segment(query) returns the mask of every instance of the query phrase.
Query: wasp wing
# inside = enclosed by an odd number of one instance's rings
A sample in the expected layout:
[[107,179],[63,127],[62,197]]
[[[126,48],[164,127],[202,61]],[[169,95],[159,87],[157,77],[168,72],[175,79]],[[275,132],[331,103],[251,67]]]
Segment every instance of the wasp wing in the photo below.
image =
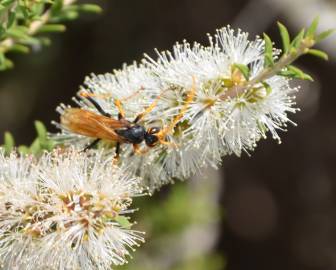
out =
[[103,139],[115,141],[120,142],[124,142],[123,138],[118,135],[115,131],[115,129],[127,128],[130,124],[130,122],[124,119],[120,120],[113,119],[105,116],[99,115],[93,112],[87,110],[76,108],[69,108],[62,114],[61,119],[61,124],[66,127],[70,131],[84,136]]

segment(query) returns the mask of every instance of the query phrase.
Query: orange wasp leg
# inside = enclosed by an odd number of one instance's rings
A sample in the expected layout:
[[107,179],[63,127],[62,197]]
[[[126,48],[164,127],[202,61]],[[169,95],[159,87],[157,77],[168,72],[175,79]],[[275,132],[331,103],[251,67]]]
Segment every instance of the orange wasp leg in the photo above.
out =
[[149,150],[149,148],[141,149],[140,150],[140,146],[137,144],[133,144],[134,153],[138,155],[142,155],[146,154]]
[[143,112],[137,115],[133,122],[134,123],[136,123],[140,121],[144,116],[152,111],[157,105],[162,96],[165,92],[169,90],[170,89],[165,89],[167,90],[163,90],[154,100]]
[[121,101],[118,99],[117,98],[114,102],[114,103],[118,110],[119,114],[119,119],[124,118],[125,118],[125,112],[122,105]]
[[158,133],[157,135],[159,138],[160,143],[165,144],[172,144],[164,139],[165,138],[167,134],[169,134],[173,131],[175,127],[181,119],[182,119],[190,104],[193,100],[195,96],[196,91],[195,82],[195,78],[193,75],[193,80],[191,89],[187,92],[187,97],[183,106],[180,111],[178,115],[175,116],[175,117],[169,125]]

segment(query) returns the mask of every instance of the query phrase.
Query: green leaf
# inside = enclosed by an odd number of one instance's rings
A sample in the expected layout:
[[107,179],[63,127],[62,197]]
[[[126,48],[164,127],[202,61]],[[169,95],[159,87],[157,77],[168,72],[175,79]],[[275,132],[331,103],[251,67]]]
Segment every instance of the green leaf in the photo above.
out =
[[313,81],[313,79],[310,75],[303,72],[303,71],[296,67],[292,65],[290,65],[286,67],[286,70],[281,70],[283,71],[279,72],[279,75],[287,77],[300,79],[304,80],[308,80]]
[[41,45],[46,46],[50,46],[51,45],[51,41],[50,38],[46,37],[40,37],[39,40],[41,44]]
[[5,61],[5,65],[6,69],[10,69],[14,67],[14,65],[13,61],[9,60],[11,59],[6,58]]
[[35,127],[38,137],[41,141],[45,141],[47,138],[47,130],[43,123],[40,121],[35,121],[34,123]]
[[53,22],[58,22],[69,21],[77,19],[79,16],[79,15],[78,11],[74,10],[64,10],[56,17],[51,20]]
[[322,59],[327,61],[328,60],[328,56],[327,53],[324,52],[320,50],[314,49],[309,49],[307,53],[318,57]]
[[16,26],[7,30],[7,35],[10,37],[21,40],[26,40],[33,39],[27,34],[28,32],[28,28],[23,26]]
[[65,25],[61,24],[45,24],[47,25],[43,25],[38,31],[39,33],[50,32],[64,32],[66,29]]
[[4,147],[5,153],[6,155],[10,154],[11,150],[12,151],[15,146],[15,142],[13,137],[10,132],[5,132],[4,137]]
[[83,4],[78,6],[78,10],[84,12],[96,13],[98,14],[102,12],[102,8],[100,6],[93,4]]
[[30,146],[30,148],[29,149],[31,153],[35,155],[37,154],[41,151],[40,142],[38,138],[36,138]]
[[55,0],[51,10],[52,15],[56,15],[57,14],[62,10],[63,6],[63,0]]
[[278,26],[282,40],[283,47],[284,53],[287,53],[289,51],[290,43],[290,37],[287,29],[282,23],[278,22]]
[[14,12],[9,12],[7,24],[7,28],[9,28],[14,24],[16,17],[16,13]]
[[10,37],[15,38],[20,38],[24,37],[25,33],[24,33],[20,30],[15,27],[15,28],[10,29],[7,31],[7,35]]
[[24,145],[20,145],[18,148],[18,150],[20,154],[25,154],[23,155],[28,154],[30,153],[30,151],[28,147]]
[[266,90],[267,95],[269,95],[272,91],[272,90],[271,86],[267,83],[266,82],[262,82],[263,85]]
[[311,77],[313,76],[308,75],[310,74],[304,73],[302,77],[303,80],[307,80],[312,82],[315,80]]
[[1,25],[0,26],[0,37],[2,40],[5,33],[6,33],[6,29]]
[[47,139],[49,140],[45,143],[44,148],[45,149],[48,151],[50,151],[55,148],[55,147],[57,143],[49,139]]
[[43,13],[45,9],[45,3],[41,2],[42,3],[36,3],[36,4],[32,6],[32,13],[34,14],[32,19],[36,20],[38,16],[39,18]]
[[271,66],[273,66],[274,62],[273,56],[271,56],[267,54],[263,57],[265,57],[265,61],[266,65],[265,65],[266,67]]
[[0,53],[0,65],[3,65],[5,62],[5,55],[2,53]]
[[117,223],[118,222],[121,227],[126,229],[130,229],[132,225],[129,221],[125,216],[118,215],[115,219]]
[[299,33],[293,40],[291,44],[292,49],[293,48],[297,48],[296,49],[300,46],[301,42],[304,37],[305,33],[305,29],[302,29]]
[[272,66],[274,64],[273,55],[273,46],[272,42],[270,38],[267,34],[264,33],[263,36],[264,36],[265,46],[265,56],[264,54],[265,60],[265,67]]
[[316,17],[312,22],[308,29],[307,30],[306,35],[304,36],[309,37],[314,37],[317,29],[317,27],[319,23],[319,17]]
[[19,6],[18,10],[21,11],[22,15],[23,15],[25,20],[29,20],[29,15],[30,17],[29,10],[24,6]]
[[289,71],[284,69],[285,70],[281,70],[278,74],[279,76],[290,77],[294,77],[292,72]]
[[30,50],[29,47],[19,44],[15,44],[8,50],[11,51],[25,54],[29,53]]
[[302,70],[292,65],[291,65],[287,66],[287,68],[288,70],[293,72],[294,73],[298,74],[300,76],[304,74]]
[[0,2],[2,3],[1,4],[5,6],[8,6],[16,1],[17,0],[4,0]]
[[39,150],[46,150],[50,151],[55,147],[56,143],[49,139],[47,130],[45,126],[42,122],[38,121],[35,121],[35,128],[38,136],[39,146]]
[[27,31],[28,33],[29,29],[27,26],[21,25],[17,25],[16,28],[21,31],[26,33]]
[[319,42],[327,38],[336,31],[336,29],[331,29],[327,30],[323,32],[316,36],[315,41],[318,42]]
[[13,67],[14,65],[12,61],[5,57],[6,56],[2,53],[0,53],[0,69],[1,71],[9,69]]
[[249,80],[250,76],[250,71],[247,65],[235,63],[234,65],[233,63],[233,67],[237,68],[243,75],[247,82]]

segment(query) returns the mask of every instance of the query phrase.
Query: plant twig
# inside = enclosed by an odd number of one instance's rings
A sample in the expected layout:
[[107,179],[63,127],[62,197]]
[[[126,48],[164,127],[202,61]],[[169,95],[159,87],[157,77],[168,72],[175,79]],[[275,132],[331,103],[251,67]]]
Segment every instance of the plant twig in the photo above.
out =
[[[52,14],[51,8],[49,8],[39,19],[32,21],[28,27],[28,31],[27,34],[31,36],[35,35],[42,26],[46,24],[49,20]],[[3,53],[7,52],[9,49],[15,45],[16,41],[13,37],[9,37],[0,42],[0,52]],[[63,2],[63,6],[68,6],[72,4],[78,0],[64,0]]]
[[312,39],[307,38],[302,40],[298,49],[289,53],[283,54],[281,58],[272,66],[268,67],[263,70],[255,77],[251,80],[246,82],[242,85],[235,85],[228,89],[225,93],[220,96],[220,100],[225,100],[228,98],[233,98],[237,96],[242,94],[255,86],[255,84],[260,83],[273,76],[279,73],[280,71],[293,62],[299,57],[308,52],[309,48],[313,47],[315,43]]

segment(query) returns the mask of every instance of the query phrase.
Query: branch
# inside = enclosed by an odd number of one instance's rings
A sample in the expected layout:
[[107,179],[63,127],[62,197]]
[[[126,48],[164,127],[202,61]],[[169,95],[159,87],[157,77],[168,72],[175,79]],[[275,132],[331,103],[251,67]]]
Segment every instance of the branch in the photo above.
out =
[[[34,21],[32,21],[28,27],[28,31],[27,34],[31,36],[35,35],[43,25],[45,25],[50,20],[52,13],[51,8],[49,8],[40,18]],[[0,42],[0,53],[4,53],[11,49],[16,43],[17,42],[15,38],[9,37]],[[64,0],[63,5],[64,6],[68,6],[72,4],[78,0]]]
[[233,98],[242,94],[254,87],[256,84],[261,83],[270,78],[276,75],[285,68],[292,63],[298,58],[309,51],[309,49],[315,45],[315,41],[310,38],[304,38],[301,42],[297,50],[294,50],[291,52],[283,54],[281,58],[271,67],[267,67],[261,71],[258,75],[251,80],[246,82],[242,85],[235,85],[230,88],[223,94],[220,97],[221,100],[225,100],[228,98]]

